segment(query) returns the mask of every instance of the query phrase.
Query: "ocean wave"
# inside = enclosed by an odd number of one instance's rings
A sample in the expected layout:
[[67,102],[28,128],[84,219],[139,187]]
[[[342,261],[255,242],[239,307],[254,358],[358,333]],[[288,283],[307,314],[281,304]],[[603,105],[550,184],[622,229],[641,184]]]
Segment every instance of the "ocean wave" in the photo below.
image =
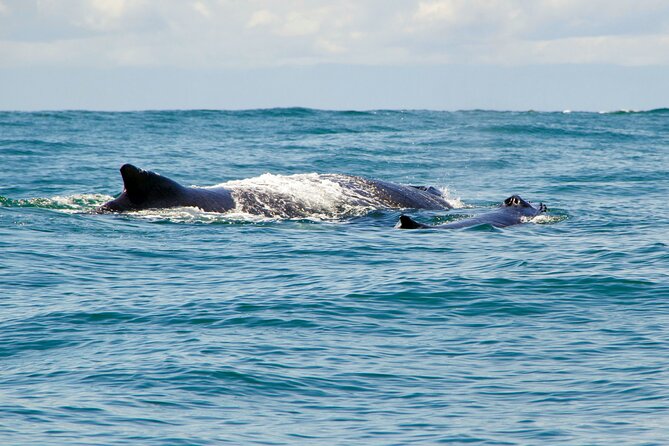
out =
[[[35,140],[33,156],[5,156],[0,184],[0,302],[3,409],[0,431],[3,444],[301,444],[574,443],[667,443],[669,428],[657,421],[666,412],[669,299],[666,203],[669,136],[665,110],[609,116],[590,112],[423,112],[401,111],[342,112],[299,109],[245,112],[208,110],[111,113],[84,112],[0,113],[0,119],[27,125],[2,127],[2,140]],[[103,215],[88,213],[112,197],[74,192],[121,192],[116,165],[132,161],[198,182],[246,178],[246,187],[283,193],[333,214],[344,193],[316,173],[289,179],[290,174],[315,171],[344,172],[425,185],[436,179],[450,201],[456,190],[467,199],[460,210],[413,212],[423,221],[442,221],[492,210],[510,191],[545,201],[550,211],[522,226],[496,232],[487,227],[465,231],[394,231],[401,210],[374,210],[359,217],[323,220],[257,217],[238,209],[225,215],[186,208]],[[362,133],[310,134],[309,129],[360,129]],[[82,150],[49,145],[48,141],[87,145]],[[636,138],[614,138],[619,131]]]
[[[0,148],[7,148],[17,150],[28,150],[38,148],[42,148],[50,150],[56,150],[70,148],[84,148],[89,146],[84,144],[76,143],[72,141],[52,141],[40,139],[33,139],[28,138],[24,139],[4,139],[0,140]],[[10,154],[7,150],[3,150],[3,154]]]
[[656,109],[642,110],[623,109],[608,111],[603,111],[599,112],[600,114],[621,115],[637,114],[644,115],[654,115],[658,114],[661,115],[665,114],[669,114],[669,108],[654,108]]
[[4,207],[17,208],[25,207],[50,209],[63,211],[80,212],[87,212],[92,211],[99,206],[112,199],[113,197],[101,194],[76,194],[69,196],[57,196],[46,198],[12,199],[4,196],[0,196],[0,206]]

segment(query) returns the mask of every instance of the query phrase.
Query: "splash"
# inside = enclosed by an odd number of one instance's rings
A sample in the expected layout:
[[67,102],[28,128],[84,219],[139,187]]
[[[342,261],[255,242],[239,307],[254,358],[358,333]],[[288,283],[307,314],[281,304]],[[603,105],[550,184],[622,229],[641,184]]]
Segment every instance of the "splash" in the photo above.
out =
[[272,218],[286,218],[289,214],[300,218],[311,216],[315,218],[328,219],[349,215],[353,216],[362,214],[374,209],[373,203],[366,203],[352,190],[346,190],[334,177],[330,178],[315,173],[291,175],[287,176],[267,173],[258,177],[232,181],[218,185],[231,190],[237,206],[231,212],[238,214],[262,214]]
[[474,207],[464,203],[458,196],[454,198],[449,196],[449,192],[447,188],[443,187],[438,187],[439,190],[444,198],[453,209],[458,209],[469,208]]
[[532,217],[521,217],[521,223],[548,224],[552,224],[557,223],[563,221],[567,219],[567,215],[560,215],[543,213]]
[[[214,186],[230,189],[237,206],[232,212],[239,214],[260,214],[270,218],[279,219],[295,218],[300,219],[330,220],[354,217],[364,215],[373,210],[385,208],[387,204],[381,196],[376,197],[369,194],[369,183],[365,178],[333,174],[319,174],[315,173],[288,175],[278,175],[267,173],[258,177],[231,181]],[[440,190],[445,199],[456,209],[465,205],[458,199],[449,199],[444,191]]]
[[26,199],[13,199],[0,196],[0,206],[7,207],[28,207],[50,209],[71,213],[89,212],[94,210],[99,206],[112,199],[113,197],[101,194],[77,194],[69,196],[56,196],[48,198],[41,197]]
[[268,217],[231,211],[225,213],[207,212],[195,207],[174,207],[176,208],[156,209],[151,209],[129,212],[125,214],[142,220],[157,223],[206,224],[256,224],[269,223],[277,220]]

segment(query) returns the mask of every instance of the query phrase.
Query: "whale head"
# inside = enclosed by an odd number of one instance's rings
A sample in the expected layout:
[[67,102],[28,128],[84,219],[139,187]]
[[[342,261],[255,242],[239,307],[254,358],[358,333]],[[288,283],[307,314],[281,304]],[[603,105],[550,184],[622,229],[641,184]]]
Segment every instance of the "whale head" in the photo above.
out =
[[503,208],[509,208],[513,209],[517,211],[523,215],[530,216],[534,216],[547,211],[547,207],[542,203],[539,204],[538,208],[533,206],[533,205],[523,199],[518,195],[513,195],[504,200],[501,206]]
[[523,199],[518,195],[513,195],[504,200],[503,205],[503,206],[508,207],[532,207],[531,204]]

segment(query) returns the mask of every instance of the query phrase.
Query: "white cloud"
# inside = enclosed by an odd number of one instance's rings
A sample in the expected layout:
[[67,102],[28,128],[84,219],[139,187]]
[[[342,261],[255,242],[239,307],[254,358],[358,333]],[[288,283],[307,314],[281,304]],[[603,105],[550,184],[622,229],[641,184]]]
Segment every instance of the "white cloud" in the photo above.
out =
[[196,1],[193,5],[193,9],[203,16],[203,17],[208,18],[211,16],[211,12],[209,8],[204,2],[200,1]]
[[102,14],[113,18],[117,18],[122,15],[126,8],[126,0],[90,0],[89,3],[93,9]]
[[316,43],[316,47],[328,53],[335,54],[341,54],[347,52],[347,49],[341,45],[325,39],[319,39]]
[[534,0],[421,0],[397,2],[340,0],[285,1],[259,0],[240,1],[208,0],[0,0],[0,66],[49,66],[60,65],[103,66],[243,67],[325,63],[387,65],[456,63],[461,64],[576,64],[669,65],[669,2],[662,0]]
[[304,36],[316,34],[321,29],[321,18],[313,15],[301,12],[291,12],[285,19],[283,25],[278,34],[285,36]]
[[[587,64],[617,64],[623,55],[625,61],[624,65],[633,66],[662,65],[669,65],[669,35],[646,35],[642,36],[610,36],[580,37],[524,43],[525,50],[522,55],[518,50],[514,58],[518,61],[526,60],[528,52],[540,64],[554,63]],[[513,63],[513,58],[506,63]]]
[[256,27],[269,25],[278,21],[278,17],[274,14],[268,10],[264,9],[259,11],[254,12],[251,17],[247,23],[247,27],[251,28]]
[[90,29],[103,31],[117,28],[121,26],[120,21],[126,11],[126,0],[90,0],[86,6],[86,11],[84,15],[82,24]]
[[420,2],[418,8],[413,17],[415,21],[422,22],[429,22],[440,21],[455,22],[457,15],[453,2],[439,1],[433,1],[429,2]]

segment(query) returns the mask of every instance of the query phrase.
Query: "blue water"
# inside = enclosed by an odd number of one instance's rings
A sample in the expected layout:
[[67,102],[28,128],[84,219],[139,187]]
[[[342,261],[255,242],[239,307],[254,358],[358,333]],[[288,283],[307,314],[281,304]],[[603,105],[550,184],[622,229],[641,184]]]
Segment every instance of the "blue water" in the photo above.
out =
[[[242,111],[77,112],[0,112],[0,444],[284,445],[529,444],[667,444],[669,434],[669,110],[634,113],[441,112],[421,111],[332,112],[298,109]],[[209,185],[236,180],[269,181],[284,187],[294,174],[343,172],[401,183],[435,185],[457,206],[451,211],[404,211],[422,222],[439,223],[489,210],[512,193],[549,206],[547,217],[504,229],[481,227],[452,231],[404,231],[393,229],[401,210],[357,210],[339,215],[289,220],[235,214],[213,215],[190,208],[104,216],[89,212],[122,190],[119,166],[127,161],[187,184]],[[317,188],[289,183],[295,196],[318,196]]]

